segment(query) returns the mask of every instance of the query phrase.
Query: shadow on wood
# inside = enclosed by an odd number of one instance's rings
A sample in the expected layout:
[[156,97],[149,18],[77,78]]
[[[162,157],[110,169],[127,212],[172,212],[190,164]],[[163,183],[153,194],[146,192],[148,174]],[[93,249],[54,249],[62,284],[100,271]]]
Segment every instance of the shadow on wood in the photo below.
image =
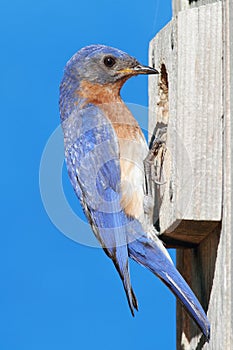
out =
[[[219,224],[198,246],[192,249],[177,249],[177,267],[192,289],[198,298],[204,309],[206,312],[208,309],[211,292],[215,275],[215,271],[217,254],[221,228]],[[179,333],[177,335],[177,349],[183,348],[186,349],[186,341],[190,344],[194,338],[197,343],[195,349],[201,349],[205,342],[199,330],[181,305],[177,305],[177,329]]]

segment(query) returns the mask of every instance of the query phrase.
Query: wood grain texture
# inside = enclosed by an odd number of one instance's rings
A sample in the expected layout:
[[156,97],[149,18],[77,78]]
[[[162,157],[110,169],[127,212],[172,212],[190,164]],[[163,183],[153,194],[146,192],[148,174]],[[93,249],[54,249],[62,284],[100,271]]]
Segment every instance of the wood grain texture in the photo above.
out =
[[172,0],[173,15],[175,16],[178,12],[192,8],[202,6],[208,4],[217,2],[221,2],[221,0]]
[[[162,123],[168,125],[167,142],[168,150],[163,163],[167,183],[158,190],[159,199],[157,205],[162,233],[168,244],[182,248],[177,250],[177,267],[199,298],[209,317],[211,326],[210,344],[205,343],[201,333],[181,306],[177,303],[177,350],[231,350],[233,346],[233,252],[232,246],[233,224],[232,213],[233,190],[233,53],[233,2],[229,0],[215,2],[209,1],[193,1],[189,5],[187,1],[173,0],[174,18],[152,41],[150,47],[150,63],[157,67],[164,63],[168,74],[168,91],[167,98],[161,91],[161,81],[150,81],[149,88],[150,115],[149,120],[149,129],[152,133],[154,128]],[[187,174],[193,179],[185,181]],[[183,213],[184,206],[189,208]],[[200,7],[204,2],[209,4]],[[179,201],[183,197],[186,202]],[[164,113],[163,108],[169,112]],[[189,200],[185,197],[189,194]]]
[[222,132],[223,136],[222,153],[223,175],[223,193],[222,220],[220,228],[217,227],[196,249],[184,250],[177,251],[177,265],[181,272],[188,281],[199,297],[204,306],[208,309],[208,315],[211,325],[211,338],[209,344],[204,344],[203,340],[193,324],[184,313],[181,307],[177,305],[177,349],[198,349],[215,350],[222,349],[231,350],[233,342],[233,314],[232,289],[233,273],[232,234],[233,230],[232,209],[232,196],[233,174],[232,169],[233,159],[232,155],[233,135],[232,114],[233,116],[233,64],[232,60],[233,48],[233,5],[231,1],[223,1],[222,31],[223,37],[223,45],[222,49],[223,63],[223,79],[221,83],[223,99],[223,119]]
[[[157,67],[165,66],[168,78],[168,89],[167,106],[164,100],[165,96],[161,91],[161,74],[157,81],[151,78],[149,82],[149,88],[151,92],[149,100],[150,111],[149,122],[149,130],[153,130],[156,123],[168,124],[166,145],[167,149],[163,164],[166,180],[166,184],[158,189],[160,201],[160,211],[159,218],[161,231],[165,236],[176,235],[186,234],[179,223],[184,219],[194,231],[193,221],[206,221],[206,236],[213,228],[212,221],[217,222],[221,221],[222,203],[222,117],[223,113],[222,92],[222,21],[221,2],[181,12],[152,41],[150,45],[150,63]],[[183,239],[191,241],[191,235]],[[197,237],[199,229],[196,225],[197,231]]]

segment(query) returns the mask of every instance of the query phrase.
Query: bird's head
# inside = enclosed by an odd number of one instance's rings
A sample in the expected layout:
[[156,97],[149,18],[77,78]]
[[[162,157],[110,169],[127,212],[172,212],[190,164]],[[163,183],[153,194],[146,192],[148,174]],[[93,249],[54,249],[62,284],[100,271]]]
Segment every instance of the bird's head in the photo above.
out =
[[70,77],[79,81],[86,81],[93,84],[101,84],[103,85],[115,83],[119,81],[124,81],[133,76],[141,74],[158,74],[157,69],[142,65],[134,58],[124,52],[114,48],[102,45],[92,45],[84,48],[77,52],[68,62],[65,69],[65,73]]
[[[131,77],[141,74],[159,74],[156,69],[146,66],[141,65],[136,59],[125,53],[117,49],[102,45],[92,45],[83,48],[74,55],[66,64],[63,78],[60,87],[60,107],[62,119],[65,119],[67,115],[69,115],[74,107],[78,105],[80,101],[84,99],[86,103],[99,104],[113,103],[120,100],[120,90],[125,81]],[[80,106],[84,106],[83,101]]]

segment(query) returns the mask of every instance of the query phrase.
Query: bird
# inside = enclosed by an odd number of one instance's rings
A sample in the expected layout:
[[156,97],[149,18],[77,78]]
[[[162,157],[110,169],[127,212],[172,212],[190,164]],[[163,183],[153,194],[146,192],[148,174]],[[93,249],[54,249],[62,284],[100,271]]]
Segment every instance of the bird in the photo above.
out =
[[82,208],[93,231],[107,256],[111,259],[121,278],[131,312],[133,316],[138,307],[137,299],[131,284],[129,265],[129,258],[135,261],[149,270],[167,285],[191,316],[204,335],[205,339],[209,342],[210,334],[210,323],[200,303],[173,263],[153,224],[153,198],[148,200],[145,188],[145,173],[144,160],[148,153],[148,146],[143,133],[138,123],[122,99],[120,93],[122,87],[129,78],[139,75],[159,74],[158,70],[142,64],[134,57],[118,49],[104,45],[97,44],[87,46],[81,49],[72,56],[65,66],[63,77],[60,84],[60,94],[59,98],[60,118],[64,136],[64,152],[69,177],[73,188],[81,204]]

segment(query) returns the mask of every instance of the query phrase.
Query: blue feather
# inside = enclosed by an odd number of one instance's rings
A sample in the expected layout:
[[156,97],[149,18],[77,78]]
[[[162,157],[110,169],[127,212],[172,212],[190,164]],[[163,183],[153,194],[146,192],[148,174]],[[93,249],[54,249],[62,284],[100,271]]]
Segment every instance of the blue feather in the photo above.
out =
[[195,321],[204,334],[208,341],[210,337],[210,325],[205,313],[202,307],[189,286],[180,274],[174,265],[167,257],[164,253],[159,245],[155,242],[151,240],[144,234],[142,234],[141,237],[137,237],[137,239],[133,240],[128,244],[129,254],[130,257],[147,268],[160,278],[177,297],[180,302],[184,305],[186,309]]

